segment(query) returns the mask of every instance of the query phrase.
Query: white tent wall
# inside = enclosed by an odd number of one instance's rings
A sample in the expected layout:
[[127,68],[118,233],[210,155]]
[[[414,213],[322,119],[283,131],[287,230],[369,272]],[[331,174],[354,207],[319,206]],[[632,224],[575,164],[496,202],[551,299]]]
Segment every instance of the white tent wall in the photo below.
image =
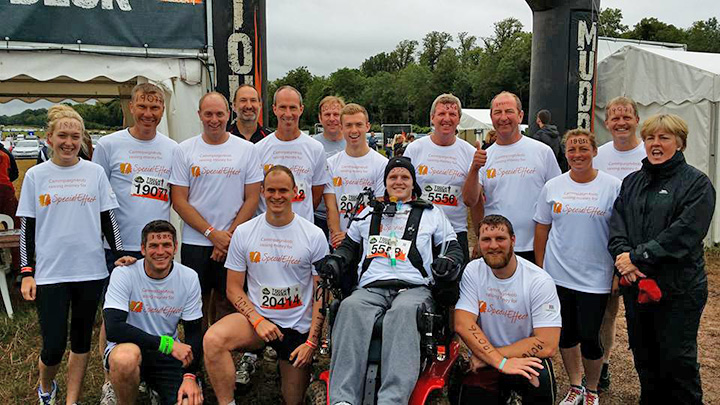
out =
[[[637,48],[629,46],[617,51],[598,64],[597,98],[595,104],[595,130],[599,145],[609,141],[611,137],[604,125],[605,107],[612,98],[624,95],[637,101],[640,119],[639,131],[645,119],[657,113],[675,113],[686,121],[689,128],[688,143],[685,153],[688,163],[707,174],[717,189],[720,172],[716,161],[720,148],[720,74],[720,55]],[[720,244],[720,205],[718,203],[707,241]]]

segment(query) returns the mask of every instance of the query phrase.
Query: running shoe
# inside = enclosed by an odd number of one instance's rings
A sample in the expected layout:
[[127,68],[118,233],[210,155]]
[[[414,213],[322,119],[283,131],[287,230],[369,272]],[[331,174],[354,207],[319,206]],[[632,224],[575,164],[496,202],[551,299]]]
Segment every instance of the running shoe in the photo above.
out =
[[100,405],[116,405],[117,401],[115,393],[112,385],[110,381],[106,381],[103,385],[101,389],[101,398]]
[[255,373],[256,369],[257,356],[255,355],[245,353],[241,358],[238,365],[236,372],[236,383],[239,384],[246,385],[250,383],[252,375]]
[[47,393],[42,391],[40,383],[37,390],[39,399],[39,405],[55,405],[58,388],[57,384],[55,380],[53,380],[51,391]]
[[592,392],[588,390],[585,390],[584,395],[584,405],[600,405],[599,396],[597,392]]
[[510,391],[510,393],[506,401],[505,405],[522,405],[522,397],[515,391]]
[[571,386],[568,392],[559,405],[583,405],[584,395],[586,391],[582,386]]
[[611,381],[611,373],[608,366],[604,365],[598,384],[598,392],[605,392],[609,390],[610,389]]
[[278,357],[277,352],[271,347],[266,345],[263,355],[264,360],[269,361],[276,361]]

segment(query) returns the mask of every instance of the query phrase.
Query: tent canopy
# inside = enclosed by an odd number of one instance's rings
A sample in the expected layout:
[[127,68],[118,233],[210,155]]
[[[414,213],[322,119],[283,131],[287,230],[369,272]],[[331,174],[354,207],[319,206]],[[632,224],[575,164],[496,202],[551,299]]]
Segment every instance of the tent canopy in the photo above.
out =
[[490,109],[466,109],[462,109],[462,115],[458,127],[458,131],[471,130],[489,130],[493,129],[490,117]]
[[132,119],[127,108],[131,90],[137,83],[151,82],[161,87],[165,92],[166,110],[159,130],[179,142],[200,132],[201,128],[197,117],[187,111],[196,111],[199,99],[207,90],[209,80],[207,70],[200,59],[166,57],[162,58],[140,57],[127,55],[91,54],[52,50],[11,50],[4,51],[0,64],[0,103],[16,99],[31,102],[43,99],[55,102],[67,99],[83,102],[89,99],[106,100],[117,98],[122,99],[126,124],[133,124],[126,119]]
[[[637,102],[641,129],[644,119],[658,113],[670,113],[679,115],[687,122],[689,129],[685,154],[688,163],[707,174],[717,189],[719,176],[716,157],[720,152],[718,139],[720,135],[720,54],[689,52],[680,52],[664,49],[644,49],[633,46],[625,46],[598,63],[598,83],[595,107],[595,131],[600,142],[610,140],[611,136],[602,123],[605,118],[605,107],[612,98],[619,96],[628,96]],[[720,203],[716,208],[711,233],[713,243],[720,243]]]

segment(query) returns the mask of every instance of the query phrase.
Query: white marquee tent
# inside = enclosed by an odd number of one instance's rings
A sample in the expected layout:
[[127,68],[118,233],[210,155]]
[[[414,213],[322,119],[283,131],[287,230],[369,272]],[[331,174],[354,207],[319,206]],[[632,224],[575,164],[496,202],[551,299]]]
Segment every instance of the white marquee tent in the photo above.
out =
[[[598,63],[597,96],[595,106],[595,127],[600,143],[610,140],[610,135],[603,125],[606,104],[613,98],[621,95],[630,97],[637,102],[641,123],[649,116],[658,113],[672,113],[680,116],[687,121],[689,128],[688,145],[685,154],[689,163],[707,174],[717,189],[718,169],[716,158],[720,144],[720,54],[689,52],[680,52],[663,49],[643,49],[632,46],[625,46]],[[712,243],[720,243],[720,203],[716,208],[710,235]]]
[[200,122],[195,114],[200,97],[209,90],[209,77],[207,69],[198,55],[188,53],[184,57],[181,51],[165,57],[149,57],[118,52],[114,54],[102,53],[80,53],[64,50],[35,48],[29,45],[26,49],[4,50],[0,56],[0,104],[16,98],[30,103],[42,98],[54,102],[70,99],[80,102],[90,99],[105,100],[120,98],[123,102],[125,125],[132,125],[132,118],[127,108],[131,88],[138,83],[151,82],[160,86],[165,91],[166,109],[159,131],[179,142],[201,132]]

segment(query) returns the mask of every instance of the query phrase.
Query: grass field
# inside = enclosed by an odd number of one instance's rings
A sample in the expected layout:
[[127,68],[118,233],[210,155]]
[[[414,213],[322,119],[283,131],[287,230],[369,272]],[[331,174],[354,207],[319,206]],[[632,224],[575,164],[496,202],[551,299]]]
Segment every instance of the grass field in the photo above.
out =
[[[0,404],[25,404],[38,401],[35,391],[37,377],[37,362],[41,344],[34,304],[22,301],[17,287],[12,286],[12,304],[16,312],[13,320],[8,319],[4,312],[0,313]],[[708,301],[701,323],[699,337],[699,356],[706,404],[720,404],[720,309],[720,250],[710,250],[706,255],[710,289]],[[627,337],[624,316],[618,319],[618,336],[611,364],[613,383],[611,391],[600,396],[603,404],[624,404],[637,403],[639,394],[637,377],[627,345]],[[237,404],[267,405],[281,403],[275,363],[261,362],[262,366],[254,377],[250,388],[237,394]],[[100,357],[97,351],[97,338],[95,333],[93,350],[84,385],[84,395],[82,399],[84,404],[97,404],[103,379]],[[559,354],[554,360],[555,369],[558,380],[558,395],[563,396],[569,386]],[[61,398],[65,398],[63,391],[67,354],[58,378],[61,389]],[[23,172],[35,161],[20,161],[21,179],[15,184],[19,192]],[[206,389],[206,403],[214,403],[212,393]]]

